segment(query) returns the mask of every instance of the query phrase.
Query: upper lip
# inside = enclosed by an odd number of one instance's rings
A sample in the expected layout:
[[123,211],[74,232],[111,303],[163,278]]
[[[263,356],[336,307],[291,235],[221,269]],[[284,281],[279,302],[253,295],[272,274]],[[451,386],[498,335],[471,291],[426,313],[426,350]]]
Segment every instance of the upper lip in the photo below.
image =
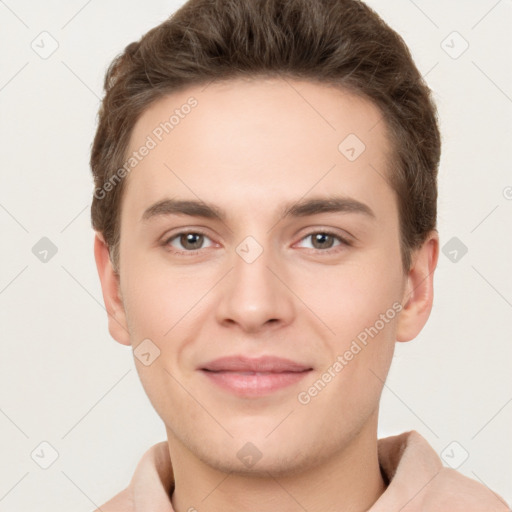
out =
[[311,370],[311,367],[288,359],[271,356],[265,356],[254,358],[245,357],[246,356],[233,356],[223,357],[209,362],[200,367],[201,370],[216,371],[247,372],[264,372],[271,373],[294,372],[299,372]]

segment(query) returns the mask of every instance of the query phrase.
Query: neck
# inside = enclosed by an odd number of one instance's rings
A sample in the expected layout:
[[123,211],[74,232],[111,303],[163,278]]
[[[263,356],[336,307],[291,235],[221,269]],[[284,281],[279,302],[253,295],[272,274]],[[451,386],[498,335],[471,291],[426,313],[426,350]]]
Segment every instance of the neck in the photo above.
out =
[[172,502],[175,512],[188,512],[205,508],[212,512],[237,512],[255,510],[262,512],[273,512],[277,510],[284,512],[335,512],[363,512],[368,510],[385,490],[386,486],[381,475],[377,454],[376,420],[368,425],[342,450],[331,455],[316,466],[292,475],[272,475],[272,471],[267,472],[267,476],[254,476],[232,472],[228,473],[222,472],[199,460],[168,431],[168,438],[175,479],[175,490],[172,496]]

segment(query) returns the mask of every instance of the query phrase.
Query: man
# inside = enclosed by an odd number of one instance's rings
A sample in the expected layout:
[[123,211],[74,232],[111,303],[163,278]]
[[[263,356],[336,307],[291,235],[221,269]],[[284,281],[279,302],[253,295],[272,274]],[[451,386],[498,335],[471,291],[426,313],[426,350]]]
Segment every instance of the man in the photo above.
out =
[[505,511],[508,506],[485,486],[444,467],[428,442],[415,432],[377,440],[379,399],[397,341],[412,340],[424,326],[431,311],[439,242],[436,229],[437,171],[441,146],[434,105],[403,41],[372,10],[356,0],[190,0],[166,21],[126,48],[109,68],[91,162],[96,185],[91,216],[96,234],[95,255],[112,336],[120,343],[132,346],[140,379],[167,432],[167,439],[146,451],[128,487],[100,508],[105,512],[116,511],[368,511]]

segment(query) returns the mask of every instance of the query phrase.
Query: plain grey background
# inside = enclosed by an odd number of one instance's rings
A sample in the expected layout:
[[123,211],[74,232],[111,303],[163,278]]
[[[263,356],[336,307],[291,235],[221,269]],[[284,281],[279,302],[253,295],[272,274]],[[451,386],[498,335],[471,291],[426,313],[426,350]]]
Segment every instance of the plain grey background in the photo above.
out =
[[[92,510],[125,487],[145,449],[166,437],[163,424],[152,408],[138,380],[130,347],[123,347],[110,338],[93,256],[93,237],[89,211],[93,189],[88,163],[105,69],[115,55],[178,8],[183,2],[156,0],[145,2],[84,0],[40,2],[0,0],[1,31],[0,119],[1,155],[0,221],[2,240],[0,283],[1,341],[0,374],[0,511],[23,510]],[[512,355],[512,180],[510,152],[512,109],[512,1],[374,0],[368,2],[406,41],[434,93],[440,116],[444,143],[439,182],[439,228],[442,251],[436,273],[434,309],[426,328],[414,342],[399,344],[381,402],[380,437],[415,429],[425,436],[447,464],[486,484],[512,503],[512,385],[510,374]]]

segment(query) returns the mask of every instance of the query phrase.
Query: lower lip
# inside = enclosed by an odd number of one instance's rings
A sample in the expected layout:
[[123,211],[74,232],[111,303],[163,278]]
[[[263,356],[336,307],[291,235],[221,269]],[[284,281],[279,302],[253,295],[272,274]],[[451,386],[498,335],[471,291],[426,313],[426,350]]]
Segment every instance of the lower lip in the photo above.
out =
[[220,387],[238,396],[253,397],[263,396],[279,390],[297,383],[310,373],[310,370],[299,372],[287,372],[271,373],[220,371],[217,372],[202,370],[203,374]]

